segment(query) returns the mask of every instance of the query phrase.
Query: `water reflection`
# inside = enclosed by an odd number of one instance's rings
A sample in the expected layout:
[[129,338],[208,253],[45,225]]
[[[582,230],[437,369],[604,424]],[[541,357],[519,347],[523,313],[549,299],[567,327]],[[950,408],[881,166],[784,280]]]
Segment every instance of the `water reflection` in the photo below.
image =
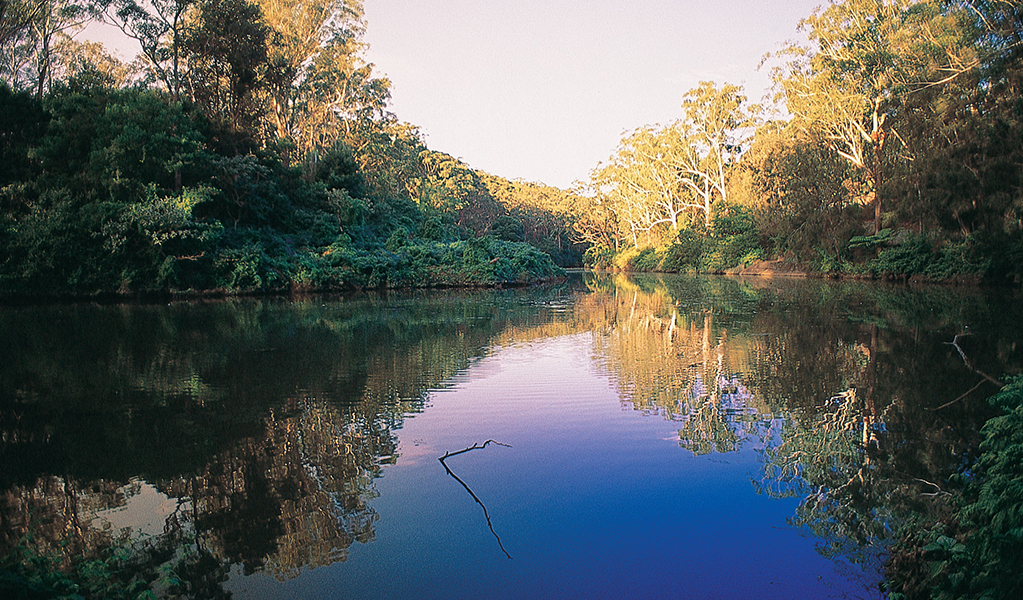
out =
[[468,367],[500,347],[567,335],[590,335],[593,362],[626,407],[674,422],[680,447],[695,456],[731,452],[751,443],[761,452],[763,466],[754,484],[765,496],[801,498],[791,522],[818,535],[822,553],[871,562],[903,514],[927,509],[948,485],[948,477],[972,457],[988,407],[978,400],[990,393],[977,372],[998,374],[1023,371],[1020,316],[1011,295],[937,288],[919,290],[862,284],[589,274],[567,285],[518,291],[399,294],[289,300],[248,300],[160,305],[15,307],[0,310],[0,405],[0,556],[8,556],[3,568],[31,577],[14,559],[70,570],[104,565],[95,586],[146,586],[161,595],[224,596],[223,583],[233,569],[289,580],[312,568],[347,560],[354,544],[371,542],[386,524],[374,509],[378,479],[389,465],[403,465],[397,436],[409,416],[428,410],[432,391],[457,383]]
[[[706,281],[650,277],[596,278],[590,282],[609,324],[595,351],[615,379],[622,401],[680,422],[680,445],[697,454],[731,451],[748,440],[762,449],[765,467],[757,488],[770,496],[802,498],[792,523],[810,529],[821,541],[818,549],[827,556],[845,556],[859,563],[879,562],[899,520],[924,509],[946,492],[950,476],[975,455],[979,428],[992,413],[982,399],[997,389],[976,361],[1002,375],[1023,370],[1019,346],[1020,315],[1013,301],[985,291],[936,288],[913,290],[876,285],[754,280],[715,287]],[[970,358],[952,341],[970,339]],[[975,392],[974,401],[955,403]]]
[[[396,432],[405,416],[422,411],[428,389],[436,389],[486,351],[491,338],[511,320],[535,321],[530,310],[509,311],[500,297],[470,295],[280,301],[241,301],[163,306],[70,306],[8,309],[1,317],[5,338],[18,342],[0,350],[0,429],[3,433],[0,551],[9,556],[15,548],[68,569],[124,557],[120,569],[104,576],[122,585],[140,570],[158,589],[204,597],[222,595],[220,584],[232,564],[288,579],[309,568],[344,560],[352,543],[372,541],[377,517],[370,505],[382,466],[396,461]],[[157,509],[163,516],[137,515],[140,495],[162,498]]]

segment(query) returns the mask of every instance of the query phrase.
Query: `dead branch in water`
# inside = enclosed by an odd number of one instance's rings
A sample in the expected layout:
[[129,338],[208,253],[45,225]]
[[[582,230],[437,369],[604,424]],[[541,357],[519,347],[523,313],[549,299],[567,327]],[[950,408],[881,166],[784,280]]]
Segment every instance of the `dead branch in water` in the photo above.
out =
[[[955,399],[935,408],[927,408],[926,410],[936,411],[947,407],[963,399],[981,386],[986,381],[993,383],[998,389],[1002,388],[1004,384],[993,377],[985,373],[974,367],[958,343],[960,334],[956,334],[952,342],[947,343],[955,348],[961,357],[966,367],[978,374],[984,378],[969,390]],[[971,335],[970,333],[961,334],[965,336]]]
[[477,444],[455,452],[446,452],[443,456],[438,458],[439,462],[444,466],[446,472],[466,489],[475,502],[481,506],[489,528],[497,541],[501,549],[510,560],[512,558],[503,545],[500,538],[494,529],[489,513],[486,507],[483,503],[467,484],[451,471],[445,461],[448,458],[474,450],[484,448],[491,443],[506,447],[512,447],[508,444],[506,444],[490,439],[481,445]]
[[[985,373],[974,367],[967,357],[962,349],[958,344],[958,340],[961,334],[956,334],[953,340],[950,344],[957,350],[963,360],[965,365],[971,370],[980,375],[995,385],[1000,389],[1003,387],[1003,383],[999,381],[995,378]],[[962,335],[967,336],[972,334],[968,333]]]

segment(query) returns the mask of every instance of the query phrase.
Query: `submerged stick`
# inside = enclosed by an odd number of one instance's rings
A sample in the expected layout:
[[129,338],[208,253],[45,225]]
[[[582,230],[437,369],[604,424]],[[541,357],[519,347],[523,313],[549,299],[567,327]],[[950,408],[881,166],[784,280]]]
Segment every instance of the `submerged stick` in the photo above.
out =
[[[986,381],[992,383],[1000,389],[1005,385],[993,377],[974,367],[958,343],[961,334],[956,334],[952,342],[946,344],[953,346],[959,354],[963,361],[965,366],[971,370],[984,378],[966,392],[955,399],[935,408],[926,408],[925,410],[936,411],[947,407],[965,398],[980,387]],[[967,333],[962,335],[967,336],[973,334]]]
[[483,503],[467,484],[451,471],[444,461],[448,458],[474,450],[484,448],[491,443],[506,447],[512,447],[508,444],[506,444],[490,439],[485,442],[481,445],[477,444],[455,452],[446,452],[443,456],[438,458],[439,462],[444,466],[446,472],[466,489],[475,502],[481,506],[490,530],[497,541],[501,549],[509,559],[512,559],[511,555],[507,552],[494,528],[488,511],[486,507]]
[[[974,367],[963,350],[958,344],[960,334],[955,334],[953,341],[948,345],[952,345],[957,351],[961,357],[965,365],[971,370],[980,375],[995,385],[1000,389],[1005,385],[993,377]],[[962,336],[968,336],[973,334],[967,333]]]
[[987,381],[983,379],[982,380],[972,387],[972,388],[955,399],[935,408],[925,407],[925,410],[936,411],[947,407],[965,398],[970,394],[977,389]]

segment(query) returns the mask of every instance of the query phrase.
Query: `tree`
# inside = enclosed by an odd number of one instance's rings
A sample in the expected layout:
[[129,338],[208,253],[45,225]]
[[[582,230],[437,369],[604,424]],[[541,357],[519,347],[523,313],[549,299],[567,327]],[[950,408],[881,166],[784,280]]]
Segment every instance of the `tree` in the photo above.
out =
[[267,108],[266,128],[270,133],[267,137],[289,140],[296,146],[299,158],[306,161],[307,171],[314,168],[318,152],[340,140],[354,148],[373,120],[388,116],[385,109],[390,97],[390,84],[386,79],[374,78],[371,65],[361,58],[366,45],[360,40],[364,31],[362,0],[259,0],[265,21],[272,31],[267,59],[268,75],[261,93]]
[[828,148],[819,137],[790,123],[774,121],[760,128],[749,150],[745,152],[729,184],[732,189],[731,199],[734,203],[752,208],[761,239],[768,242],[770,250],[780,255],[791,254],[804,261],[818,261],[823,251],[836,258],[841,256],[850,238],[859,233],[858,213],[852,201],[858,191],[851,184],[853,180],[852,167]]
[[78,29],[94,16],[95,11],[92,3],[87,0],[1,0],[0,5],[0,71],[14,88],[31,86],[39,99],[52,83],[58,60],[57,47],[73,31]]
[[639,128],[623,139],[616,154],[607,165],[599,165],[591,176],[593,186],[605,201],[613,206],[621,224],[627,227],[626,236],[631,238],[633,246],[639,246],[643,235],[647,244],[672,237],[677,230],[690,224],[684,217],[688,212],[706,210],[708,216],[710,207],[704,205],[692,186],[684,184],[693,181],[683,175],[682,170],[688,155],[696,154],[690,146],[691,141],[683,137],[683,132],[677,123],[666,127],[650,126]]
[[128,83],[135,72],[133,65],[126,64],[107,53],[102,43],[96,42],[81,42],[66,36],[57,44],[56,51],[61,63],[53,70],[53,80],[67,81],[76,80],[83,82],[87,79],[116,88],[124,87]]
[[699,198],[706,225],[711,226],[710,211],[715,195],[724,203],[728,202],[727,183],[727,170],[740,156],[752,136],[758,121],[759,106],[747,106],[741,87],[725,84],[719,90],[713,82],[701,82],[699,86],[685,94],[683,102],[684,117],[679,123],[689,144],[683,146],[682,160],[678,165],[681,182]]
[[104,20],[116,26],[129,37],[139,42],[142,54],[147,60],[156,78],[161,81],[174,100],[179,100],[182,81],[183,41],[187,28],[189,10],[195,5],[195,0],[148,0],[143,5],[134,0],[110,0],[104,11]]
[[810,46],[791,46],[782,53],[792,60],[775,73],[789,110],[805,128],[821,130],[835,152],[850,162],[868,181],[874,209],[874,231],[880,231],[890,163],[907,144],[897,125],[904,112],[900,110],[910,94],[948,83],[979,67],[980,61],[963,25],[965,7],[933,0],[842,0],[816,12],[801,22],[801,28],[807,30]]
[[190,96],[228,137],[227,146],[237,153],[256,145],[256,127],[261,111],[255,96],[267,57],[267,42],[270,32],[263,21],[259,7],[244,0],[202,0],[196,7],[195,25],[186,33],[182,46],[188,53],[189,70],[185,78],[185,84]]
[[572,205],[574,241],[589,246],[587,253],[607,253],[620,251],[623,240],[621,234],[623,229],[614,207],[606,197],[595,192],[592,188],[576,190],[577,201]]
[[978,56],[979,66],[942,84],[915,91],[905,101],[901,127],[915,160],[904,167],[903,216],[919,224],[920,228],[942,228],[965,235],[980,231],[994,233],[1018,231],[1021,225],[1019,218],[1023,211],[1023,136],[1023,127],[1018,114],[1017,102],[1023,88],[1023,46],[1020,35],[1023,30],[1023,6],[1010,2],[946,2],[947,19],[954,18],[959,34]]
[[712,227],[712,209],[716,202],[728,202],[727,176],[752,134],[756,121],[756,108],[745,106],[745,98],[738,86],[726,85],[719,88],[711,82],[704,82],[684,95],[682,118],[666,126],[646,126],[637,129],[623,139],[614,157],[605,165],[599,165],[591,175],[591,187],[616,214],[618,223],[624,227],[623,236],[631,238],[633,245],[650,244],[672,239],[683,228],[698,225],[709,231]]
[[40,0],[0,0],[0,46],[4,45],[10,40],[19,35],[30,26],[33,20],[37,18],[44,8],[44,2]]
[[479,173],[491,196],[512,216],[521,223],[525,241],[547,253],[561,266],[573,266],[581,264],[583,247],[575,241],[574,228],[577,217],[572,211],[579,200],[574,193],[538,183],[507,179],[485,173]]

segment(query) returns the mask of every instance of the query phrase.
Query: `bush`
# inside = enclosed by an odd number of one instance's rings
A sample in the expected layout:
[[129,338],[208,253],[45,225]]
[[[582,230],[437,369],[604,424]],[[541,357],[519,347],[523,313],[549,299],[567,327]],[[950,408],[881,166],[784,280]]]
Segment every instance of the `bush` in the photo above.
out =
[[701,268],[705,242],[705,238],[690,230],[683,230],[678,233],[674,242],[665,249],[662,260],[662,269],[670,272],[684,272],[697,270]]
[[984,439],[972,478],[967,479],[961,502],[949,522],[920,527],[918,531],[905,535],[894,550],[888,565],[887,582],[893,600],[937,599],[952,598],[976,599],[1023,598],[1023,578],[1019,576],[1020,559],[1023,555],[1023,375],[1018,375],[988,401],[1002,410],[1002,415],[989,419],[982,429]]
[[638,253],[631,261],[631,270],[636,271],[643,271],[647,272],[659,270],[661,265],[661,258],[656,249],[652,248],[645,248]]
[[604,246],[591,246],[585,250],[583,257],[583,264],[589,268],[598,269],[608,269],[614,265],[615,253],[614,249]]

